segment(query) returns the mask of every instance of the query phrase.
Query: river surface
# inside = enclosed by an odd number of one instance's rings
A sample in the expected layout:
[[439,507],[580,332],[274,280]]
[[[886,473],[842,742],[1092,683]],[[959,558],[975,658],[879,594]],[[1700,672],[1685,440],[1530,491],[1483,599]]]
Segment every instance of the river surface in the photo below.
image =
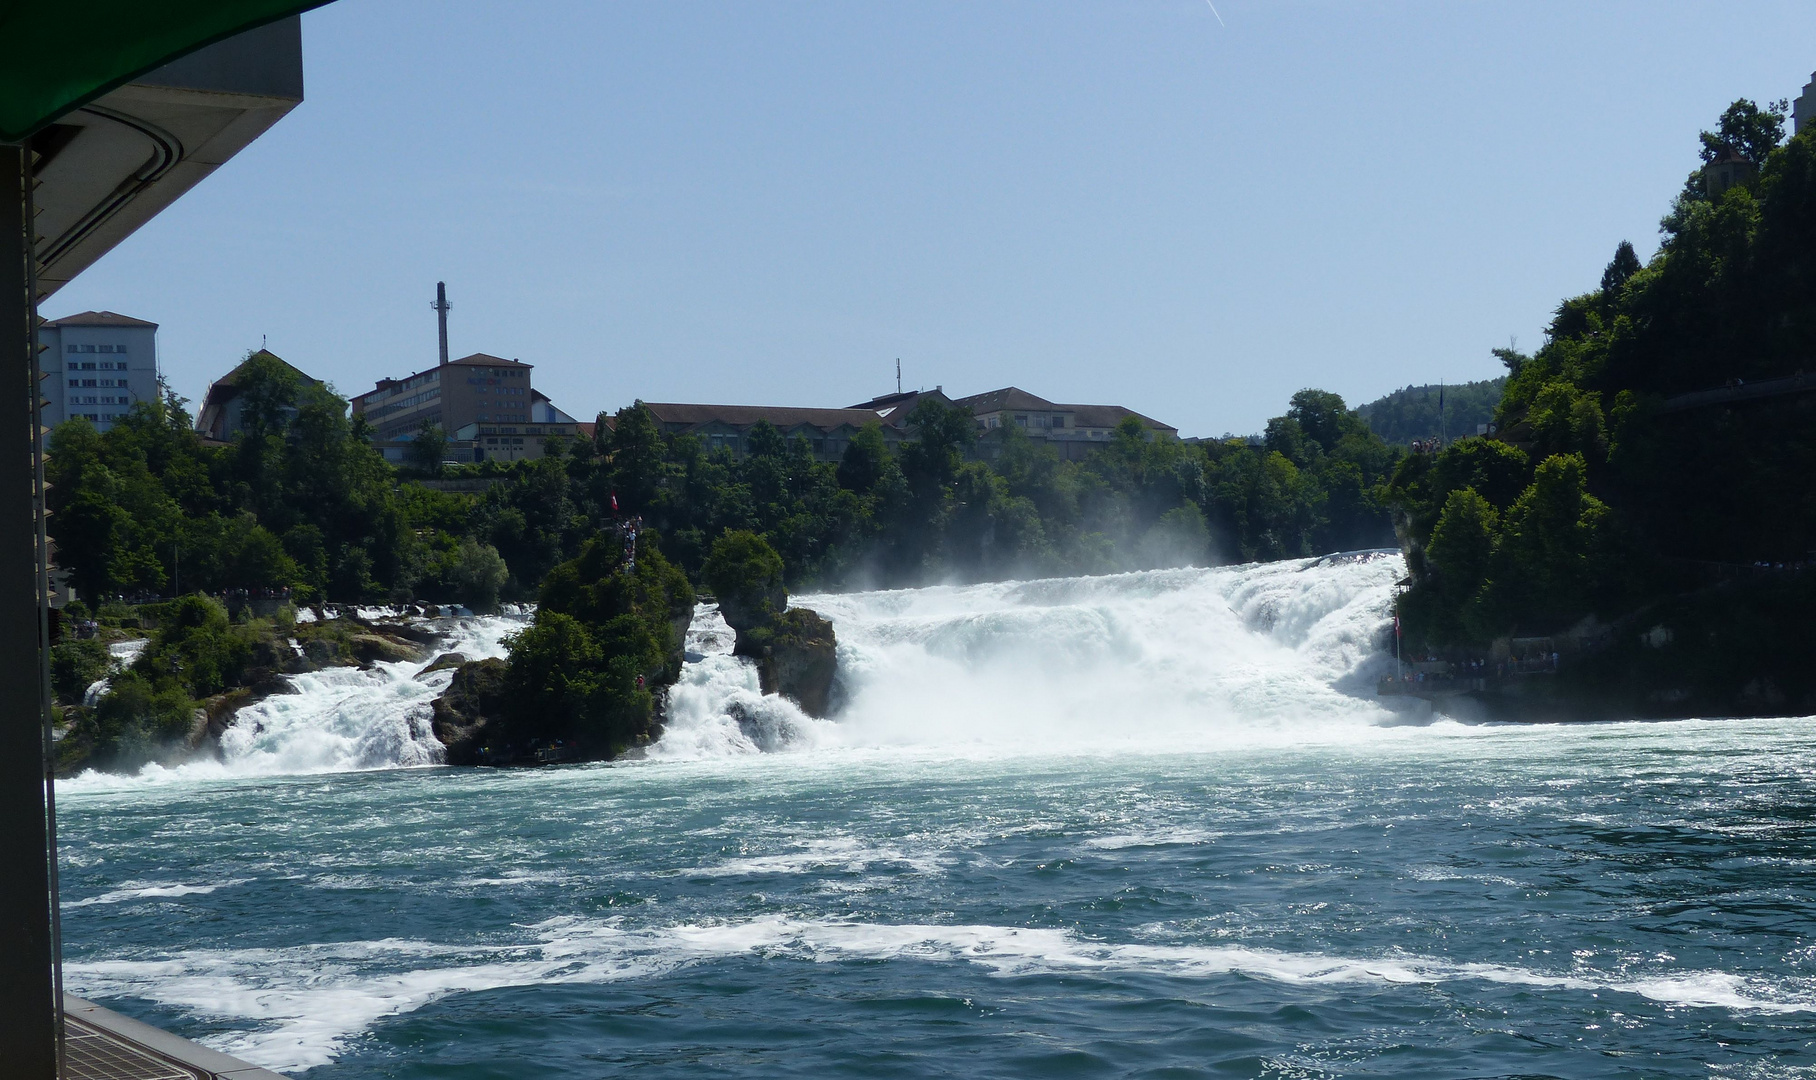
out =
[[[1809,720],[1493,727],[1394,716],[1358,696],[1384,665],[1382,625],[1399,559],[1368,558],[800,599],[833,619],[841,640],[842,713],[819,722],[761,695],[710,609],[700,613],[667,733],[646,761],[528,770],[440,769],[422,709],[448,676],[415,679],[412,664],[312,676],[244,718],[221,763],[59,784],[68,989],[265,1066],[312,1079],[458,1077],[1816,1077],[1816,728]],[[448,623],[463,652],[496,652],[510,619]]]

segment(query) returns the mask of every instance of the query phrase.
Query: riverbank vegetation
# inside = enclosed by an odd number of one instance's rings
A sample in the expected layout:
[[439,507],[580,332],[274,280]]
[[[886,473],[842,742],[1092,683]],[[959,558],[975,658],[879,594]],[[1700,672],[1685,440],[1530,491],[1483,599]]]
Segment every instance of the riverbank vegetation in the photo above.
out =
[[[1623,241],[1592,290],[1559,304],[1543,345],[1532,355],[1498,349],[1509,371],[1493,438],[1472,438],[1401,461],[1389,486],[1415,581],[1403,604],[1407,633],[1418,648],[1486,649],[1497,639],[1572,632],[1632,650],[1644,631],[1662,680],[1647,691],[1663,708],[1693,698],[1709,708],[1743,711],[1816,705],[1810,620],[1784,597],[1810,598],[1816,565],[1816,423],[1816,132],[1784,140],[1782,111],[1740,101],[1703,138],[1703,160],[1662,221],[1660,250],[1646,263]],[[1776,641],[1715,664],[1728,641]],[[1756,161],[1733,164],[1730,148]]]
[[[1293,557],[1391,542],[1390,521],[1378,490],[1404,452],[1380,440],[1336,394],[1303,390],[1258,438],[1211,441],[1158,440],[1132,418],[1085,461],[1068,462],[1011,427],[982,440],[969,414],[929,400],[909,420],[910,440],[893,449],[877,427],[860,432],[840,462],[817,462],[806,442],[759,424],[742,458],[688,436],[662,436],[647,410],[634,405],[602,420],[596,439],[557,445],[544,459],[458,470],[439,480],[403,474],[381,459],[362,420],[345,416],[345,402],[324,387],[299,385],[286,368],[252,361],[243,378],[248,429],[228,444],[206,443],[193,430],[181,399],[140,404],[105,434],[78,418],[56,428],[48,457],[52,539],[79,595],[87,597],[285,592],[297,603],[459,603],[483,611],[502,601],[533,601],[556,565],[577,558],[590,540],[635,515],[647,523],[648,542],[697,582],[712,543],[729,530],[751,531],[780,553],[789,586],[901,585]],[[447,479],[485,481],[484,491],[447,490]]]

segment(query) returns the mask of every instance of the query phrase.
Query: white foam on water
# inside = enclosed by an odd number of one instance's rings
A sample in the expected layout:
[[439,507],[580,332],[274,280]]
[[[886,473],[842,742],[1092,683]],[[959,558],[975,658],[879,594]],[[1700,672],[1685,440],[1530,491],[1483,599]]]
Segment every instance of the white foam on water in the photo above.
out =
[[430,729],[430,704],[452,680],[452,668],[426,675],[418,674],[441,652],[460,652],[469,659],[504,656],[504,639],[524,627],[522,616],[489,616],[430,620],[447,635],[427,660],[375,664],[371,669],[333,668],[285,677],[291,692],[277,694],[241,709],[220,738],[220,760],[199,760],[172,767],[148,764],[133,778],[89,771],[58,785],[74,792],[97,791],[149,782],[162,783],[237,777],[323,773],[432,765],[444,761],[445,751]]
[[1371,958],[1241,947],[1099,942],[1062,930],[979,925],[884,924],[775,918],[645,929],[625,928],[620,921],[563,917],[529,927],[539,940],[521,945],[471,948],[395,939],[272,950],[197,950],[146,960],[112,960],[64,965],[71,990],[88,997],[130,996],[250,1028],[206,1038],[215,1047],[273,1069],[305,1069],[333,1061],[350,1039],[383,1018],[408,1013],[451,995],[514,986],[602,983],[662,975],[701,962],[738,958],[819,963],[900,961],[965,964],[996,977],[1144,974],[1187,979],[1242,975],[1288,985],[1420,985],[1473,981],[1573,992],[1630,994],[1668,1006],[1774,1014],[1816,1012],[1809,988],[1768,983],[1722,971],[1678,971],[1627,976],[1577,969],[1566,975],[1506,964],[1470,963],[1400,953]]
[[757,670],[751,661],[731,655],[735,635],[713,604],[698,605],[685,642],[688,660],[676,685],[668,693],[664,733],[646,755],[655,760],[698,760],[809,748],[827,743],[832,731],[830,724],[808,716],[785,697],[762,694]]
[[1368,684],[1380,658],[1376,646],[1403,563],[1397,555],[1370,555],[1339,562],[1307,561],[800,599],[833,620],[840,639],[840,676],[848,705],[839,719],[844,740],[855,744],[976,746],[990,748],[1187,750],[1341,737],[1388,719],[1388,713],[1338,686]]
[[74,901],[65,901],[60,905],[65,908],[76,908],[95,905],[126,903],[135,901],[169,899],[192,895],[208,895],[220,889],[246,883],[249,879],[232,879],[205,885],[192,885],[177,883],[151,883],[132,881],[122,883],[120,888],[96,896]]
[[690,639],[690,661],[671,697],[668,729],[648,756],[658,759],[697,759],[765,751],[871,747],[940,748],[962,753],[1105,751],[1169,752],[1354,739],[1392,716],[1371,700],[1374,680],[1392,662],[1379,648],[1403,562],[1397,553],[1367,552],[1343,556],[1231,567],[797,597],[794,602],[832,620],[839,642],[839,711],[831,725],[814,721],[782,699],[761,696],[751,664],[729,656],[730,636],[714,608],[702,606]]

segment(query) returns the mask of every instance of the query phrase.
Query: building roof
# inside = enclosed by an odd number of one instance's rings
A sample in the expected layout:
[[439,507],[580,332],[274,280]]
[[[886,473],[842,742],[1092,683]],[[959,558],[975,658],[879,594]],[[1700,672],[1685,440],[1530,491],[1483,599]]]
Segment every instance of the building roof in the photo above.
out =
[[1012,410],[1031,411],[1052,411],[1073,408],[1069,406],[1061,406],[1012,386],[988,392],[957,399],[954,404],[972,411],[974,415]]
[[116,327],[157,328],[158,324],[108,311],[87,311],[50,322],[46,325],[54,327],[78,326],[89,327]]
[[958,399],[954,404],[969,409],[975,416],[1001,412],[1054,412],[1072,415],[1072,426],[1076,428],[1113,428],[1125,418],[1133,416],[1150,429],[1177,434],[1177,429],[1122,406],[1056,403],[1013,386]]
[[197,429],[205,434],[212,434],[223,418],[226,405],[239,394],[239,382],[247,365],[256,359],[268,359],[277,362],[296,374],[303,384],[319,384],[320,380],[315,379],[264,348],[253,353],[210,386],[204,398],[198,416]]
[[268,359],[277,362],[293,372],[306,383],[315,384],[320,382],[266,349],[261,349],[250,354],[230,371],[212,384],[210,394],[214,387],[236,387],[248,364],[257,359]]
[[699,426],[716,422],[739,427],[749,426],[763,420],[784,431],[802,425],[813,426],[825,432],[844,425],[858,427],[880,419],[875,411],[863,409],[810,408],[773,406],[716,405],[643,402],[659,423]]
[[1061,404],[1052,408],[1072,414],[1074,427],[1113,429],[1127,417],[1135,417],[1150,429],[1177,434],[1177,428],[1167,425],[1147,416],[1121,406],[1111,405],[1083,405]]
[[460,365],[494,367],[500,366],[529,368],[534,366],[514,359],[507,359],[483,353],[476,353],[465,357],[449,361],[450,366]]
[[[399,378],[379,378],[372,389],[353,396],[350,400],[359,408],[363,409],[366,399],[381,395],[388,397],[398,392],[404,385],[422,376],[439,371],[443,365],[438,364],[432,367],[420,370]],[[482,353],[476,353],[459,359],[449,361],[447,366],[514,367],[529,369],[534,366],[517,360],[504,358]]]
[[954,404],[943,392],[943,387],[937,387],[931,391],[924,390],[906,391],[881,396],[849,407],[871,412],[885,425],[902,427],[915,406],[923,399],[932,398],[950,406]]

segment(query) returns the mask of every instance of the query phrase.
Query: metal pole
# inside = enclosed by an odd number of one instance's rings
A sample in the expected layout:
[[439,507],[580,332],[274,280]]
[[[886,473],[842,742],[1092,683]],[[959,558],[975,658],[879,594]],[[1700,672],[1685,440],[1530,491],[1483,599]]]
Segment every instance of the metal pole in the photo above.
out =
[[433,306],[438,314],[439,342],[439,360],[442,367],[449,363],[447,315],[450,307],[446,297],[445,282],[437,282],[437,298]]
[[0,144],[0,654],[16,660],[0,667],[0,939],[6,943],[0,965],[0,1048],[4,1048],[7,1075],[26,1080],[56,1080],[61,1011],[54,994],[56,964],[44,727],[44,613],[39,601],[38,528],[35,450],[38,386],[30,381],[35,362],[35,300],[31,292],[32,231],[29,151],[20,144]]

